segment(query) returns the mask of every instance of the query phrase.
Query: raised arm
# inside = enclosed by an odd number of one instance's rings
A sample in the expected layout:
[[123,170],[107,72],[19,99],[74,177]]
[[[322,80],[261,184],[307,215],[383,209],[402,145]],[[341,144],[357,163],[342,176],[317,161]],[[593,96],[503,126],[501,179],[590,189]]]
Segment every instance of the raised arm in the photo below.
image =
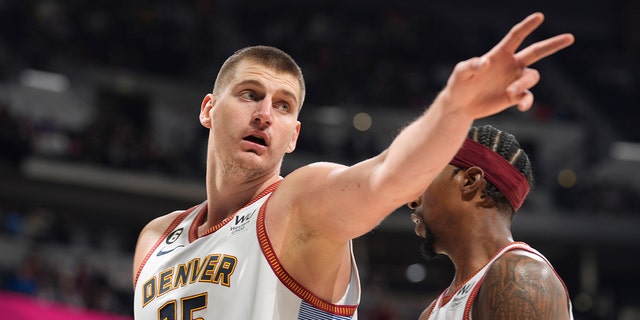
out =
[[559,35],[533,44],[517,52],[524,39],[540,25],[545,17],[537,12],[514,26],[506,36],[486,54],[458,63],[444,88],[423,115],[402,130],[386,151],[375,157],[350,167],[328,164],[316,164],[302,168],[290,175],[281,185],[282,190],[293,195],[292,208],[298,224],[309,227],[313,234],[337,241],[352,239],[369,231],[396,208],[418,196],[456,153],[474,120],[498,113],[514,105],[524,112],[532,106],[533,96],[529,90],[540,80],[539,73],[528,66],[572,44],[573,36],[569,34]]

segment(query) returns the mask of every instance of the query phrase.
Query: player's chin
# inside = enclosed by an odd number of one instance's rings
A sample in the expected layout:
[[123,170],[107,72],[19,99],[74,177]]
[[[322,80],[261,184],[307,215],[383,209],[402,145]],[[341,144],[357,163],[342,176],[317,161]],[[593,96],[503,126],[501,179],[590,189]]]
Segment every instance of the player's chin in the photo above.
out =
[[423,257],[426,261],[432,261],[438,258],[439,254],[435,251],[434,244],[429,238],[425,238],[422,243],[420,247],[420,252]]
[[261,147],[251,146],[253,147],[243,148],[242,150],[244,155],[251,158],[255,157],[259,157],[261,158],[266,156],[269,150],[265,147],[259,146]]

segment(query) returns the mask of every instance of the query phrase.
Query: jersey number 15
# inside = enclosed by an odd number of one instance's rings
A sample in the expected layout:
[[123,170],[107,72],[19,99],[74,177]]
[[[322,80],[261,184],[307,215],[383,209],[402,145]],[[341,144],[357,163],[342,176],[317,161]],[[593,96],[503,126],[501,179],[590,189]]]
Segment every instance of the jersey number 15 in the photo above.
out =
[[181,305],[181,317],[178,317],[177,308],[177,300],[173,300],[169,301],[159,308],[158,312],[159,320],[201,320],[204,318],[194,318],[192,314],[196,311],[205,309],[207,306],[207,293],[202,293],[197,295],[186,297],[180,299]]

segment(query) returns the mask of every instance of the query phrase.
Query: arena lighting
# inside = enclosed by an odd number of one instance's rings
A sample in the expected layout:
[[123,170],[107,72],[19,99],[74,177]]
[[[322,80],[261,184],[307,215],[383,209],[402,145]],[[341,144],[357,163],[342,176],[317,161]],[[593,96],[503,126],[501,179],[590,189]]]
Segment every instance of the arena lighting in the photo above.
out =
[[558,184],[565,188],[569,188],[574,187],[577,181],[577,176],[574,170],[568,169],[562,169],[558,174],[557,181],[558,179]]
[[370,129],[372,125],[372,117],[367,113],[362,112],[357,114],[353,117],[353,125],[356,130],[364,132]]
[[69,79],[65,76],[61,74],[50,72],[31,69],[25,69],[20,72],[19,79],[20,84],[27,87],[61,93],[67,90],[69,86]]
[[640,143],[624,142],[616,142],[611,145],[610,153],[611,157],[617,160],[636,161],[640,161]]
[[406,270],[406,276],[409,281],[413,283],[417,283],[423,281],[425,278],[427,273],[426,269],[423,265],[419,263],[415,263],[408,266]]

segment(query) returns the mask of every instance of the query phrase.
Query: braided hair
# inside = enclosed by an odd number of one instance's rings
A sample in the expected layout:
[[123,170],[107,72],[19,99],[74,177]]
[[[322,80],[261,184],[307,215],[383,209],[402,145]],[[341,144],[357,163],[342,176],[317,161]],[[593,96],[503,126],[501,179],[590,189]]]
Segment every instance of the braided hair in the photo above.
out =
[[[471,128],[468,134],[468,138],[486,146],[504,158],[516,168],[520,172],[525,176],[528,181],[530,188],[533,188],[534,181],[532,165],[528,156],[521,147],[515,136],[505,131],[500,130],[490,125]],[[498,208],[502,211],[510,212],[511,218],[513,218],[514,212],[513,208],[502,192],[497,189],[492,183],[487,181],[487,186],[484,191],[484,195],[492,197],[496,201]]]

